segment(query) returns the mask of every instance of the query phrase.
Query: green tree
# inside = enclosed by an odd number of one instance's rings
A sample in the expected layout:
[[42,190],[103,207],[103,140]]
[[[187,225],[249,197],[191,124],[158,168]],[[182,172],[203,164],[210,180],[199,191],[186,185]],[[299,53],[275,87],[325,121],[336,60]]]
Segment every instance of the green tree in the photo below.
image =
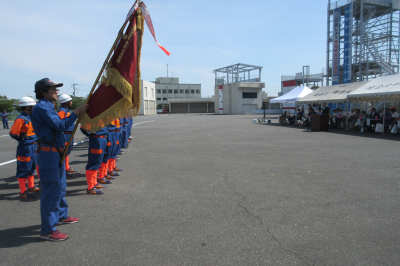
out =
[[12,112],[14,109],[14,105],[13,107],[14,101],[14,100],[1,99],[0,102],[0,111],[6,110],[8,112]]
[[[76,98],[72,100],[72,105],[70,109],[73,110],[79,106],[86,103],[86,98],[84,97],[74,97]],[[70,94],[71,98],[73,98],[72,94],[71,96]]]

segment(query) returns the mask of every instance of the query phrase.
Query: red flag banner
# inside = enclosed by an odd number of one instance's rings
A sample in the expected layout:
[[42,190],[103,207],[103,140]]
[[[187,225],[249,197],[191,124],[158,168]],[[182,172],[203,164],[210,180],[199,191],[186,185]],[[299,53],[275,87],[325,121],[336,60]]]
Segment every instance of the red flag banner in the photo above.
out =
[[143,16],[150,31],[158,46],[169,56],[170,54],[164,47],[157,42],[154,29],[150,15],[150,14],[145,4],[143,3],[142,2],[141,7],[143,10]]
[[129,22],[128,26],[116,46],[113,54],[106,67],[103,75],[101,79],[101,84],[91,96],[89,100],[89,110],[82,116],[81,125],[86,129],[90,129],[93,133],[118,118],[126,116],[129,111],[134,116],[138,116],[141,100],[141,83],[140,60],[144,20],[142,14],[141,8],[135,3],[131,10],[132,14],[128,15]]

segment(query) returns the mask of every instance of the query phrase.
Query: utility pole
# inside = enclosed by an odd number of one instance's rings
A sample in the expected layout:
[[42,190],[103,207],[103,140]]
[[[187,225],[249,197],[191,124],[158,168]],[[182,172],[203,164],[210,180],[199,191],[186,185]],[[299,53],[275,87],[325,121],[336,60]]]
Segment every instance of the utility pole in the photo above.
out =
[[166,65],[167,67],[167,78],[168,76],[168,64]]
[[76,90],[75,86],[80,84],[75,84],[74,82],[72,86],[73,88],[73,97],[75,100],[76,94]]

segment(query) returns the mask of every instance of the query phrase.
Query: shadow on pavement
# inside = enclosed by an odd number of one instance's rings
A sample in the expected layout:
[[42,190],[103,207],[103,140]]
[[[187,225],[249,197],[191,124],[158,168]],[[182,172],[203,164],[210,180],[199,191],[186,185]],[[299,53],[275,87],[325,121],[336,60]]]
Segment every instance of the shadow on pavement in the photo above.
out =
[[[19,196],[19,186],[17,178],[15,176],[11,176],[4,179],[5,183],[0,183],[0,200],[18,200],[22,202],[34,202],[40,200],[40,193],[33,193],[36,197],[32,199],[21,199]],[[87,187],[87,182],[84,174],[80,173],[72,173],[71,177],[67,177],[67,196],[81,195],[86,193],[86,189],[71,190],[70,187],[83,186]],[[35,184],[38,185],[39,179],[35,175]],[[12,193],[5,193],[8,191],[15,191]]]
[[[16,176],[11,176],[6,178],[2,180],[6,183],[0,183],[0,201],[3,200],[18,200],[22,202],[34,202],[40,199],[40,193],[33,193],[36,197],[32,199],[21,199],[19,193],[20,189],[19,188],[18,180]],[[10,191],[10,190],[14,190],[15,192],[14,193],[10,193],[4,194],[7,190]],[[35,176],[35,184],[38,185],[38,179],[36,175]],[[27,187],[27,182],[26,185]]]
[[44,242],[39,237],[39,235],[41,227],[40,225],[34,225],[32,226],[6,229],[4,230],[0,230],[0,239],[3,241],[0,241],[0,249],[3,248],[7,248],[20,247],[26,245],[30,243],[40,242]]

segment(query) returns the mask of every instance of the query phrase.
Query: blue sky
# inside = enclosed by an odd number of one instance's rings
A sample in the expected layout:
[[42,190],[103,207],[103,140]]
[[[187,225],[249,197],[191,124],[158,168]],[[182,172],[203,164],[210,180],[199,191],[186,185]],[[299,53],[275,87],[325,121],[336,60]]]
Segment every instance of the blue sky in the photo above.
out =
[[[262,80],[266,85],[264,90],[272,96],[276,95],[280,90],[281,75],[293,75],[297,72],[302,72],[302,65],[311,65],[311,73],[320,73],[325,64],[326,59],[327,1],[323,0],[296,1],[292,0],[283,1],[257,0],[238,1],[234,0],[194,1],[173,0],[169,1],[153,0],[143,0],[150,12],[158,42],[172,53],[169,57],[157,46],[146,25],[144,35],[141,61],[142,79],[150,81],[166,76],[166,64],[169,64],[169,76],[179,77],[181,83],[193,83],[202,85],[202,97],[213,95],[214,79],[212,70],[238,63],[242,63],[262,66]],[[87,96],[110,48],[116,37],[117,33],[134,1],[123,0],[105,1],[101,0],[57,1],[0,0],[0,94],[14,99],[33,94],[35,81],[48,76],[53,82],[64,82],[61,93],[72,94],[72,83],[80,84],[76,96]]]

